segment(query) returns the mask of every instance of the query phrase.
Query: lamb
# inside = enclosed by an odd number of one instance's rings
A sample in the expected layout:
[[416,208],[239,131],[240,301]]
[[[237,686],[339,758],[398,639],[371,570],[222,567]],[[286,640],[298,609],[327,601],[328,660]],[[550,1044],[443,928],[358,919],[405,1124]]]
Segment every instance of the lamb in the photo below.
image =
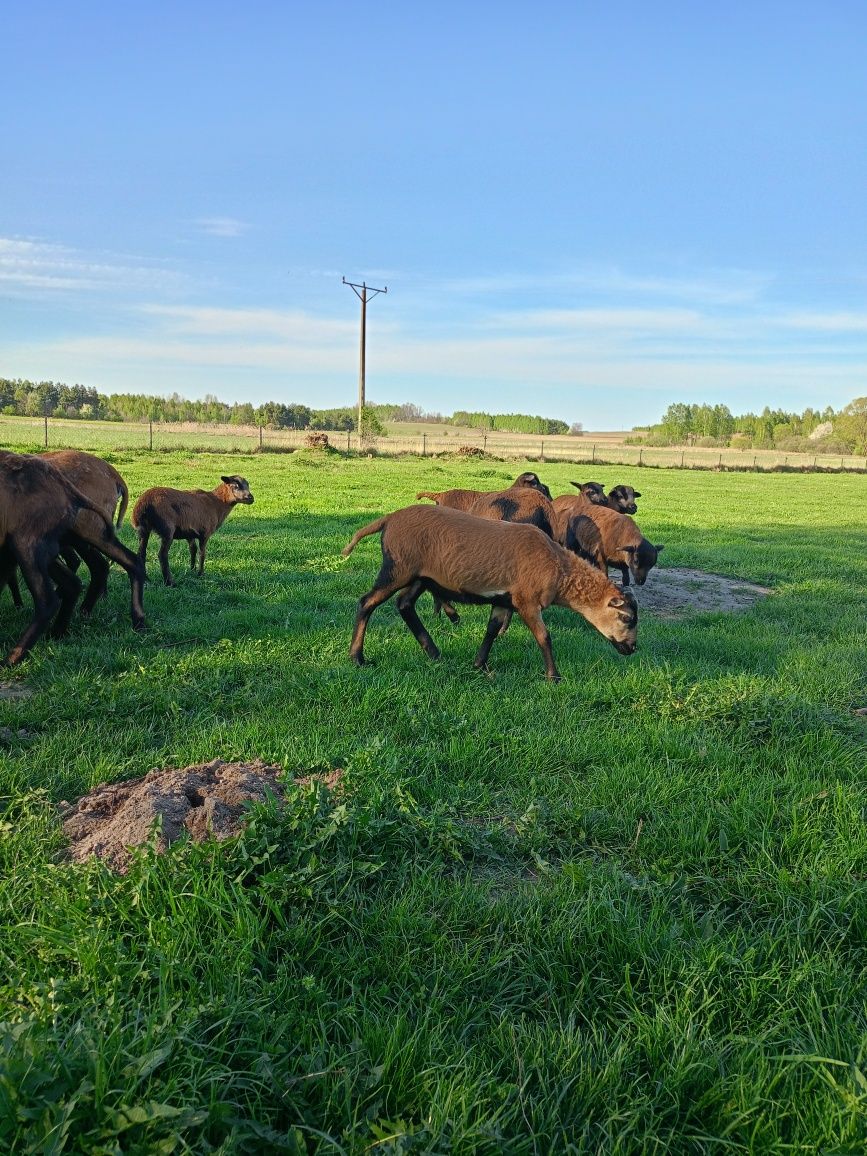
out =
[[624,587],[629,585],[631,576],[637,585],[643,585],[663,549],[664,545],[654,545],[647,540],[631,517],[594,503],[580,495],[558,495],[553,504],[556,512],[558,540],[607,574],[608,564],[620,569]]
[[485,669],[489,654],[505,613],[516,609],[533,634],[543,654],[547,679],[559,681],[549,634],[540,614],[551,604],[565,605],[581,614],[623,654],[631,654],[636,650],[637,606],[631,592],[621,590],[585,562],[566,551],[534,526],[483,520],[461,511],[434,507],[410,506],[378,519],[357,531],[342,553],[347,557],[363,537],[382,531],[383,563],[373,588],[359,602],[349,657],[357,664],[365,665],[363,646],[367,623],[374,609],[402,590],[397,608],[414,637],[433,660],[441,653],[418,617],[414,604],[425,589],[441,598],[492,606],[485,637],[473,665]]
[[168,563],[168,555],[172,541],[177,538],[189,540],[190,569],[195,571],[197,543],[199,554],[198,574],[203,575],[207,542],[237,504],[253,504],[254,499],[246,479],[238,475],[221,476],[221,483],[212,491],[199,490],[185,491],[162,487],[154,487],[144,492],[135,504],[132,515],[132,524],[137,529],[140,543],[138,555],[141,565],[145,566],[147,545],[152,531],[160,538],[159,560],[165,586],[175,586]]
[[133,628],[140,631],[145,626],[142,600],[143,570],[136,557],[116,539],[112,522],[94,502],[74,487],[70,481],[50,463],[32,455],[0,451],[0,572],[8,574],[10,566],[19,565],[34,602],[34,618],[6,658],[6,665],[15,665],[23,659],[56,615],[53,630],[54,637],[60,637],[68,627],[81,584],[72,571],[57,559],[63,543],[78,550],[94,549],[120,564],[130,576],[132,599],[131,611]]
[[615,486],[607,496],[603,486],[597,482],[578,483],[573,481],[571,484],[579,490],[581,494],[595,504],[608,507],[620,513],[633,514],[637,512],[637,505],[635,499],[641,497],[641,493],[630,486],[622,485]]
[[[463,489],[454,489],[442,492],[432,492],[422,491],[416,494],[417,501],[427,497],[440,506],[467,511],[482,497],[490,497],[503,491],[486,492]],[[540,480],[535,472],[528,471],[519,475],[512,484],[511,489],[521,489],[525,488],[537,490],[550,499],[550,490]]]

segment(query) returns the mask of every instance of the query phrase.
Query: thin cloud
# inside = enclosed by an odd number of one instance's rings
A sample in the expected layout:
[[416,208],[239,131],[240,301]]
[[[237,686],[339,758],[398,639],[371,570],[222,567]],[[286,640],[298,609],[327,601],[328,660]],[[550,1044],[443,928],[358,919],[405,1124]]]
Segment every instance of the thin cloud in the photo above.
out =
[[249,231],[250,226],[248,223],[235,218],[220,216],[200,218],[194,223],[201,232],[211,236],[227,238],[233,238],[238,237]]
[[123,290],[152,292],[156,289],[164,290],[177,287],[183,279],[176,273],[157,263],[149,263],[141,258],[130,258],[113,254],[90,254],[71,247],[28,238],[0,237],[0,280],[7,292],[60,291],[79,291]]

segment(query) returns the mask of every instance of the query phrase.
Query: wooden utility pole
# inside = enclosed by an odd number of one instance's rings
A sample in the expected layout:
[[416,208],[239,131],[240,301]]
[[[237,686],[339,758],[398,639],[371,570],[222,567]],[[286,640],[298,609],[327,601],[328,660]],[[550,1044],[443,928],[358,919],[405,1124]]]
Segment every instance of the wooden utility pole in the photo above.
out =
[[363,282],[359,284],[348,282],[344,275],[342,283],[351,287],[361,301],[361,321],[359,375],[358,404],[358,448],[362,448],[362,415],[365,402],[365,374],[366,352],[366,309],[368,299],[380,293],[387,293],[387,287],[380,289],[369,287]]

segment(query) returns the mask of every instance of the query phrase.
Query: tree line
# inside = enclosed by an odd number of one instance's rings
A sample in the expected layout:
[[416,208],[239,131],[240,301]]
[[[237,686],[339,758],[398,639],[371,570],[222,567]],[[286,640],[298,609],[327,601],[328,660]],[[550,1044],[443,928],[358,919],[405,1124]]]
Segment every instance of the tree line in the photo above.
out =
[[[259,425],[274,428],[355,431],[357,423],[357,408],[351,406],[317,409],[297,403],[289,404],[272,401],[256,406],[251,403],[224,403],[210,393],[200,400],[191,400],[174,393],[168,396],[127,393],[100,394],[95,388],[49,381],[36,382],[0,378],[0,412],[13,416],[45,416],[63,418],[137,422],[150,421],[170,423],[187,422],[238,425]],[[531,415],[457,412],[450,417],[437,413],[426,413],[414,403],[367,405],[362,416],[367,433],[383,435],[386,423],[399,421],[432,422],[492,431],[497,430],[543,434],[566,433],[570,430],[565,422]]]
[[759,413],[732,414],[726,405],[675,403],[668,406],[660,421],[645,428],[642,436],[628,440],[650,445],[679,445],[690,444],[739,448],[773,448],[795,451],[815,450],[820,452],[867,453],[867,398],[857,398],[837,412],[830,406],[820,410],[809,407],[800,413],[766,407]]

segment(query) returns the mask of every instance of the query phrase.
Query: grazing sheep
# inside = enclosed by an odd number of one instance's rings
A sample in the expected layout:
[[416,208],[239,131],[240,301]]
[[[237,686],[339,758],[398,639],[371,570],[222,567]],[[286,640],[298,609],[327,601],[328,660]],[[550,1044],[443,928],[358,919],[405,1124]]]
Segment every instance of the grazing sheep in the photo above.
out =
[[[503,491],[484,492],[465,489],[455,489],[438,493],[423,491],[416,494],[417,501],[427,497],[440,506],[467,511],[481,498],[490,497]],[[540,480],[535,472],[527,471],[517,477],[509,489],[534,489],[545,495],[549,500],[551,497],[550,490]]]
[[8,574],[10,567],[19,566],[34,602],[34,618],[5,660],[7,665],[15,665],[23,659],[54,617],[53,635],[58,638],[66,631],[81,587],[79,580],[58,558],[62,545],[69,545],[78,551],[91,547],[121,565],[130,576],[132,621],[134,629],[139,630],[145,625],[142,598],[143,570],[136,557],[117,540],[111,519],[50,463],[34,456],[0,451],[0,574]]
[[165,585],[170,587],[175,585],[168,564],[169,550],[173,539],[184,539],[189,541],[190,569],[196,569],[196,548],[198,543],[199,557],[198,574],[203,574],[207,542],[237,504],[252,504],[254,499],[246,479],[237,475],[221,477],[221,484],[212,491],[199,490],[184,491],[163,487],[150,488],[140,496],[133,509],[132,524],[137,529],[139,538],[139,559],[144,567],[149,536],[153,531],[160,539],[159,560]]
[[607,496],[603,486],[597,482],[578,483],[573,481],[571,484],[579,490],[581,494],[595,504],[608,507],[620,513],[633,514],[637,512],[637,505],[635,499],[641,497],[641,493],[630,486],[622,485],[615,486]]
[[[46,451],[38,455],[57,469],[82,493],[92,501],[111,521],[117,508],[116,526],[121,525],[128,503],[128,488],[123,478],[111,464],[93,455],[77,450]],[[101,552],[89,546],[82,546],[78,552],[66,544],[61,551],[62,558],[73,572],[77,570],[81,556],[90,574],[89,588],[80,609],[81,615],[88,616],[98,600],[106,594],[109,566]]]
[[414,636],[431,659],[441,654],[416,613],[415,603],[425,589],[444,599],[492,606],[484,641],[475,659],[475,667],[484,668],[506,611],[516,610],[535,637],[544,657],[547,678],[559,681],[548,632],[540,613],[554,603],[577,611],[613,644],[621,654],[632,654],[636,648],[637,606],[630,592],[623,592],[584,561],[564,550],[534,526],[483,520],[464,512],[436,507],[411,506],[380,518],[357,531],[342,553],[347,557],[363,537],[382,531],[382,566],[372,590],[360,599],[349,656],[359,665],[364,665],[363,644],[368,621],[374,609],[402,590],[397,609]]
[[607,574],[608,564],[621,570],[623,586],[629,586],[630,575],[637,585],[643,585],[663,549],[664,545],[654,545],[644,538],[639,528],[631,517],[592,502],[582,496],[560,495],[554,500],[557,522],[557,537],[564,545],[589,561]]

